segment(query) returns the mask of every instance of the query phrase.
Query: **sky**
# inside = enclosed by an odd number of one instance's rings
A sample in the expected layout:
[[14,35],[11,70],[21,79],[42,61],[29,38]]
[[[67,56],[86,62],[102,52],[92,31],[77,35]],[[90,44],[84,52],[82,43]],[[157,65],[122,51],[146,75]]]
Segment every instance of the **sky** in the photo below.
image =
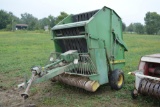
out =
[[76,14],[93,10],[100,9],[104,6],[111,8],[116,11],[117,14],[121,17],[123,22],[128,26],[131,23],[139,22],[143,24],[144,24],[144,18],[146,13],[150,11],[151,12],[158,12],[156,13],[160,14],[160,0],[0,0],[0,9],[2,9],[8,12],[10,11],[11,12],[18,17],[21,17],[21,14],[26,12],[31,14],[39,19],[46,17],[49,15],[57,16],[63,11],[69,14]]

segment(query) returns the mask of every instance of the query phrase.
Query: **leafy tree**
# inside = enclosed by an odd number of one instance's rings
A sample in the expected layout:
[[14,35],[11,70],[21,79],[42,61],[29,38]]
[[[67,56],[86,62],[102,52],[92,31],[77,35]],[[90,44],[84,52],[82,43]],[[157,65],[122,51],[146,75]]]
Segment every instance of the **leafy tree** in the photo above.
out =
[[66,17],[68,16],[68,14],[64,12],[61,12],[59,16],[55,17],[51,15],[50,15],[47,17],[43,18],[39,20],[31,14],[27,13],[21,14],[21,18],[20,19],[13,14],[14,13],[9,12],[9,13],[3,10],[0,10],[0,29],[2,29],[6,28],[7,30],[11,30],[15,29],[15,25],[19,23],[23,24],[27,24],[28,26],[28,30],[44,29],[44,26],[47,26],[48,24],[49,28],[50,28],[54,26],[56,24],[62,20]]
[[55,22],[56,18],[54,16],[50,15],[48,17],[49,21],[50,25],[49,23],[50,27],[51,29],[55,24]]
[[8,13],[11,21],[11,23],[7,24],[6,29],[7,30],[13,30],[14,32],[15,28],[15,25],[20,22],[20,19],[13,14],[14,13],[10,12]]
[[155,12],[147,12],[145,17],[144,20],[146,25],[146,29],[145,27],[147,33],[150,34],[157,34],[160,29],[160,15]]
[[25,14],[21,14],[21,22],[28,25],[28,30],[34,30],[39,29],[38,20],[38,19],[31,14],[27,13],[23,13]]
[[144,30],[145,32],[144,26],[140,23],[132,23],[126,28],[128,32],[134,32],[140,34],[144,34]]
[[45,28],[43,27],[48,25],[51,29],[55,24],[55,17],[54,17],[51,15],[49,15],[46,19],[46,17],[39,20],[40,28],[43,29]]
[[134,28],[134,32],[138,33],[139,34],[144,34],[144,26],[140,23],[135,23],[133,24]]
[[123,21],[122,23],[122,31],[124,32],[126,28],[126,25]]
[[11,30],[15,29],[15,24],[19,22],[20,21],[18,17],[17,17],[11,12],[9,12],[9,13],[3,10],[0,10],[0,29],[2,29],[6,28],[7,30]]
[[56,18],[56,25],[58,23],[66,17],[68,16],[68,14],[64,12],[59,13],[61,14]]
[[6,28],[6,26],[12,22],[12,20],[10,16],[6,11],[2,10],[0,10],[0,29],[2,29]]
[[134,32],[134,25],[132,23],[127,27],[127,31],[130,32]]
[[48,18],[43,18],[39,20],[39,24],[41,29],[44,29],[44,26],[46,26],[50,24],[50,23]]

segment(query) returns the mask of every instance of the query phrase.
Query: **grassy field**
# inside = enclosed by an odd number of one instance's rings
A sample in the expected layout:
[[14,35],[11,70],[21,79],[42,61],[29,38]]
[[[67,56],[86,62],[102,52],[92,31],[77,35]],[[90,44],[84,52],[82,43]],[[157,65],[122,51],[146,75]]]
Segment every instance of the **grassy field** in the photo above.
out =
[[[33,103],[40,107],[98,107],[143,107],[160,106],[159,100],[153,99],[146,96],[141,96],[136,100],[132,100],[130,93],[134,86],[134,78],[126,73],[136,70],[139,62],[140,57],[147,54],[160,53],[160,36],[148,35],[124,34],[124,39],[127,45],[129,50],[126,54],[126,65],[123,69],[125,76],[125,84],[123,88],[119,91],[110,90],[110,86],[106,85],[101,86],[98,90],[94,93],[87,92],[81,89],[66,85],[56,82],[57,83],[52,83],[49,81],[39,84],[35,85],[31,88],[30,97],[24,104]],[[43,66],[45,65],[50,54],[53,50],[53,45],[50,34],[29,32],[0,32],[0,91],[0,106],[9,107],[18,107],[23,105],[23,101],[19,95],[20,91],[16,88],[17,84],[23,82],[24,75],[30,75],[30,68],[35,65],[39,65]]]

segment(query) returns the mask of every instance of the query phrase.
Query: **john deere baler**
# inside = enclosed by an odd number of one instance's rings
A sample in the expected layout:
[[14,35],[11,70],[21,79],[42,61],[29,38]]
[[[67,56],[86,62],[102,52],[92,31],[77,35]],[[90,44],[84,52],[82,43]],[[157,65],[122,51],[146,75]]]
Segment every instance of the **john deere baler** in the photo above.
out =
[[25,98],[29,97],[28,96],[28,91],[32,83],[39,83],[50,79],[53,81],[58,81],[74,86],[79,87],[92,92],[96,91],[99,86],[103,84],[110,83],[112,88],[118,90],[122,88],[124,81],[124,77],[123,73],[121,69],[125,64],[125,59],[124,52],[128,50],[123,40],[122,27],[122,20],[115,11],[107,7],[104,7],[101,9],[68,16],[52,28],[52,38],[54,45],[54,52],[50,54],[49,64],[44,67],[34,67],[31,69],[32,73],[32,78],[28,82],[20,84],[19,87],[27,86],[26,92],[21,95]]

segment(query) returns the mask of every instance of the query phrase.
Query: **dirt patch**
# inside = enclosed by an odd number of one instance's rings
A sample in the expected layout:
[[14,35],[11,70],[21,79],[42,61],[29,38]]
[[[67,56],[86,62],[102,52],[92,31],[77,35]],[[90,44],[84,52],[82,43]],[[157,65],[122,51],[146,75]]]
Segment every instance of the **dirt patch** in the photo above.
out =
[[17,89],[10,89],[12,90],[2,91],[0,93],[0,103],[2,107],[23,107],[23,100],[20,96],[20,91],[17,91]]
[[23,90],[17,89],[13,88],[13,89],[2,91],[0,91],[0,107],[38,107],[34,104],[30,103],[30,100],[24,100],[21,96],[20,94],[25,91]]

